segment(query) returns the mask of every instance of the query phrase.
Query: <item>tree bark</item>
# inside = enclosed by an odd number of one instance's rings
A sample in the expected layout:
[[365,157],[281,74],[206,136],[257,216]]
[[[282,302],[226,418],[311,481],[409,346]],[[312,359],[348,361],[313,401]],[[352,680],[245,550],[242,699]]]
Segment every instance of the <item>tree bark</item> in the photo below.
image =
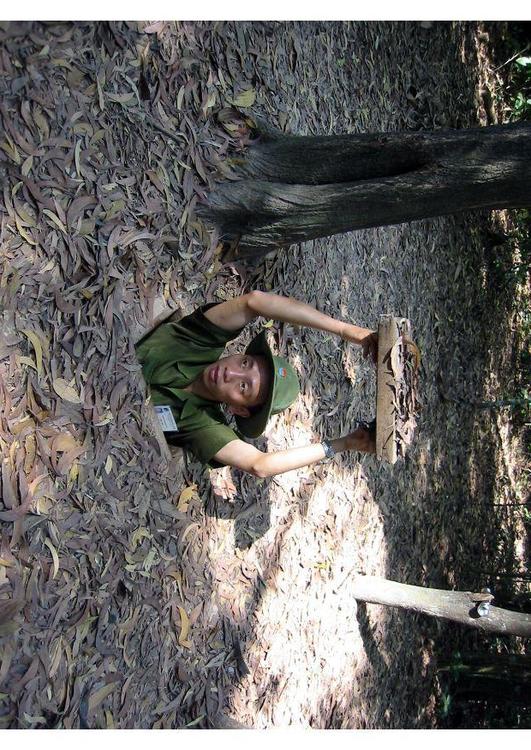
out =
[[258,256],[276,248],[311,239],[363,228],[394,224],[481,208],[517,208],[531,205],[531,123],[517,124],[470,129],[407,133],[384,133],[322,137],[270,136],[249,148],[244,158],[234,162],[241,179],[219,184],[199,213],[219,230],[221,238],[235,247],[233,255],[240,257]]
[[531,616],[491,606],[488,615],[481,617],[477,614],[476,607],[469,592],[449,591],[413,586],[371,576],[355,576],[353,584],[353,594],[355,598],[367,602],[403,608],[470,626],[486,632],[531,637]]

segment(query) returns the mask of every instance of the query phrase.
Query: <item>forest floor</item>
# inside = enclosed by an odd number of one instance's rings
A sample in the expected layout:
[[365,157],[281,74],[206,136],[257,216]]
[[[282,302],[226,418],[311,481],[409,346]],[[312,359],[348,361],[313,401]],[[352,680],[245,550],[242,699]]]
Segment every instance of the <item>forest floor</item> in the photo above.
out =
[[[437,665],[454,651],[489,647],[474,632],[411,613],[356,602],[348,589],[351,573],[367,573],[411,584],[468,590],[491,585],[500,603],[516,591],[504,573],[524,570],[525,532],[520,505],[525,474],[518,427],[509,411],[480,408],[482,402],[513,396],[521,341],[518,291],[509,273],[511,248],[498,237],[511,223],[511,213],[481,212],[359,232],[294,247],[269,256],[257,267],[221,266],[217,246],[193,215],[235,142],[216,127],[215,112],[233,103],[292,133],[309,134],[472,126],[504,121],[501,74],[489,54],[500,29],[468,23],[133,23],[0,23],[0,249],[0,438],[2,457],[0,516],[0,727],[221,727],[418,728],[438,725]],[[263,481],[225,469],[209,472],[187,457],[168,462],[153,431],[147,392],[134,355],[134,342],[164,308],[187,312],[208,301],[224,299],[254,287],[300,298],[335,316],[373,327],[384,312],[409,317],[422,355],[420,390],[423,408],[416,439],[405,460],[391,467],[355,454]],[[375,373],[351,346],[318,332],[279,325],[269,333],[278,351],[289,356],[301,376],[302,394],[286,414],[273,419],[260,445],[271,450],[349,432],[356,419],[374,415]],[[515,638],[501,648],[519,649]]]

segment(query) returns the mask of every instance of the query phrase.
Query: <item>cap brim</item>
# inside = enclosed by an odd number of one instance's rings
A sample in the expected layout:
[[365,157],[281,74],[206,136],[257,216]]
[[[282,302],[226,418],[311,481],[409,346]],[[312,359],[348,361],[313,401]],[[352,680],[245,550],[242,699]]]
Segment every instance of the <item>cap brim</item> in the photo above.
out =
[[264,356],[269,366],[269,370],[271,377],[271,383],[269,392],[265,402],[257,411],[247,418],[236,416],[235,419],[238,429],[245,437],[254,438],[259,437],[264,431],[267,423],[271,415],[273,401],[275,394],[277,380],[272,352],[271,351],[267,342],[267,335],[266,331],[262,331],[251,341],[246,350],[246,354]]

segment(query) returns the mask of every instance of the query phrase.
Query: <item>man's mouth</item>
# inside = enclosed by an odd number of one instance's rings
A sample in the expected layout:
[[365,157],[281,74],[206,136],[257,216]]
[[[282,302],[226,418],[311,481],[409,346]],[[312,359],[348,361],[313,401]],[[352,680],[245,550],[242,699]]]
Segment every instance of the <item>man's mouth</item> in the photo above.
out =
[[215,384],[217,384],[218,380],[219,372],[220,368],[219,365],[215,367],[210,371],[210,377],[211,381]]

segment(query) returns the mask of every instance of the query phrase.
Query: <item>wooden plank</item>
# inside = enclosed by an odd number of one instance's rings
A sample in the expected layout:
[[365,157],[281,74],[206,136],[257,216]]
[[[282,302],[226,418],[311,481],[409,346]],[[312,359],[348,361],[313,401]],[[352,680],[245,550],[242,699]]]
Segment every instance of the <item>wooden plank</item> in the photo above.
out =
[[408,319],[396,317],[391,315],[382,315],[380,319],[378,329],[377,391],[376,408],[376,456],[378,460],[394,464],[397,460],[395,412],[394,403],[394,389],[397,385],[390,363],[390,351],[402,333],[411,336],[411,325]]

